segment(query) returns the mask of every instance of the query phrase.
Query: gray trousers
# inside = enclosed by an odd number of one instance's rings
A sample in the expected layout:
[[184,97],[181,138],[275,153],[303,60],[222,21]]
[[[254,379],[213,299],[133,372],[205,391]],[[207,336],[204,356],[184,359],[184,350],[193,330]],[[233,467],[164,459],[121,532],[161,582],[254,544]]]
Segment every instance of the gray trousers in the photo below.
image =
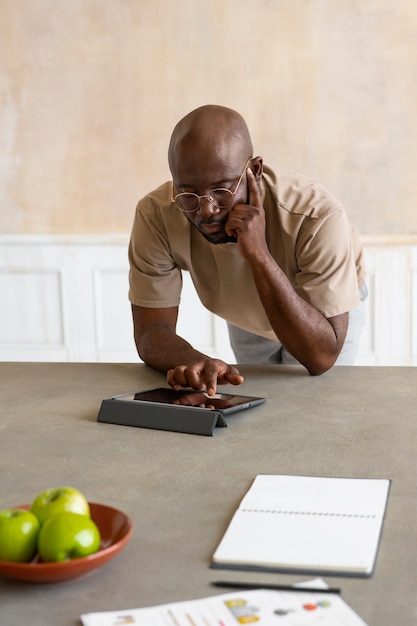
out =
[[[300,364],[279,342],[275,342],[244,330],[238,327],[228,323],[228,329],[231,346],[236,358],[236,363],[243,364]],[[344,345],[334,365],[354,365],[357,355],[359,347],[360,337],[365,324],[365,302],[368,292],[365,283],[359,290],[361,302],[359,306],[349,312],[349,325]]]

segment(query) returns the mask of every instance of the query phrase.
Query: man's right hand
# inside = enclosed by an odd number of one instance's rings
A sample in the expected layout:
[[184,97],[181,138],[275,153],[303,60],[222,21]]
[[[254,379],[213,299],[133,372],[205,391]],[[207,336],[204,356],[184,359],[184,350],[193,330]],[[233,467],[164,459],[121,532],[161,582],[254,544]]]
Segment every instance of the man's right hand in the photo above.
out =
[[187,342],[176,334],[176,325],[178,314],[178,307],[160,308],[144,308],[132,304],[135,340],[140,358],[151,367],[161,371],[167,372],[167,381],[172,388],[177,390],[181,387],[202,391],[206,391],[208,395],[215,395],[218,384],[227,384],[240,385],[244,380],[237,368],[229,365],[221,360],[212,358],[196,350]]
[[208,357],[186,365],[179,365],[167,372],[167,382],[172,388],[177,390],[181,387],[190,388],[197,390],[205,390],[208,395],[215,395],[218,384],[229,384],[238,385],[244,382],[244,378],[240,374],[237,368],[227,364],[221,360]]

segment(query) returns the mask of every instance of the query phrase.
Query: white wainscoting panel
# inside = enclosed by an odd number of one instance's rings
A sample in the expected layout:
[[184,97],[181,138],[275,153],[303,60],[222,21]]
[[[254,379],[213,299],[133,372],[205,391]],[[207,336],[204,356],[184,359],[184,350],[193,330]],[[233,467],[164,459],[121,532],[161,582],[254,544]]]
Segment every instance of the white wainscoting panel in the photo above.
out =
[[[134,345],[131,312],[128,300],[128,269],[127,252],[128,236],[4,236],[0,237],[0,361],[134,362],[139,360]],[[358,358],[359,365],[417,365],[417,238],[395,239],[366,237],[364,241],[369,295],[367,302],[367,321]],[[183,276],[184,285],[177,331],[201,351],[234,363],[225,321],[213,315],[202,306],[195,292],[189,274]]]
[[417,331],[417,245],[413,243],[396,243],[379,239],[373,242],[367,237],[364,242],[365,246],[365,259],[367,271],[367,283],[369,294],[366,304],[367,308],[367,321],[361,342],[358,365],[417,365],[416,341]]
[[62,273],[59,269],[53,270],[31,269],[25,271],[20,270],[12,273],[1,271],[0,277],[1,292],[5,299],[2,303],[2,313],[3,319],[0,328],[0,343],[9,344],[17,341],[34,345],[64,346],[63,287]]
[[[127,236],[69,237],[4,236],[0,237],[0,361],[134,362],[139,360],[134,343],[131,310],[128,298],[128,285]],[[207,311],[197,298],[189,275],[185,273],[181,307],[178,323],[178,332],[202,351],[230,361],[234,358],[229,345],[225,323]]]
[[413,365],[417,365],[417,245],[412,250],[411,254],[412,256],[411,285],[411,300],[410,304],[411,328],[411,356]]
[[39,247],[26,241],[17,247],[6,245],[0,241],[0,292],[1,296],[0,315],[0,354],[2,360],[67,360],[71,357],[68,350],[69,340],[66,319],[66,276],[64,271],[66,251],[62,248]]

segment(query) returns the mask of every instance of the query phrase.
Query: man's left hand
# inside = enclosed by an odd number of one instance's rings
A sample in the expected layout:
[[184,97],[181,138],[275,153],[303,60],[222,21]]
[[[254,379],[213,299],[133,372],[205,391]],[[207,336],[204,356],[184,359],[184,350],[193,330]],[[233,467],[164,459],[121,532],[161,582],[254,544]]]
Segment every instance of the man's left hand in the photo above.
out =
[[249,205],[238,204],[233,207],[228,216],[225,228],[228,235],[236,237],[240,254],[249,261],[255,260],[262,255],[269,254],[265,236],[266,223],[265,214],[262,201],[262,195],[260,187],[252,170],[248,167],[247,172],[247,177],[249,193]]

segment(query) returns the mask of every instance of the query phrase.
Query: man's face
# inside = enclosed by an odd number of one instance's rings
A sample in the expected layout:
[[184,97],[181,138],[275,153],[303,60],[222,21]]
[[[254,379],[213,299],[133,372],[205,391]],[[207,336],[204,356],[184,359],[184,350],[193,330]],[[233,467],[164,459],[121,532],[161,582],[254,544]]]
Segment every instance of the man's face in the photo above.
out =
[[[212,244],[236,242],[236,238],[229,236],[226,232],[225,227],[229,213],[238,204],[246,204],[248,196],[246,169],[251,160],[240,157],[224,159],[215,158],[211,159],[198,158],[178,159],[173,170],[174,193],[177,205],[181,207],[187,218],[196,229]],[[192,196],[178,194],[195,194],[202,197],[198,199]],[[195,210],[189,210],[195,206],[199,207]]]

